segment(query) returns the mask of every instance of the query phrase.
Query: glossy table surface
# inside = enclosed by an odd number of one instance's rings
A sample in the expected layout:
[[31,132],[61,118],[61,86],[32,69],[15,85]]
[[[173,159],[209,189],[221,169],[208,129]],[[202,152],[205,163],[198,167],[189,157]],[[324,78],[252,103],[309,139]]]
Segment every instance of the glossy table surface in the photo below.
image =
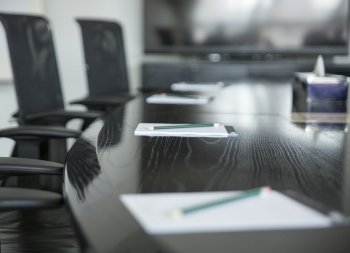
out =
[[[350,142],[346,124],[319,124],[293,123],[281,116],[296,110],[294,104],[300,105],[298,94],[293,94],[292,80],[237,80],[214,95],[215,99],[207,105],[163,105],[147,104],[144,99],[149,95],[140,95],[126,104],[106,114],[92,124],[74,144],[67,157],[64,189],[67,201],[78,228],[92,252],[350,252],[350,227],[319,229],[210,233],[167,235],[150,236],[145,233],[119,200],[120,194],[130,193],[189,192],[243,190],[269,185],[278,190],[292,190],[340,211],[350,216]],[[133,135],[137,124],[142,123],[198,123],[217,122],[234,126],[238,133],[237,138],[221,138],[139,137]]]

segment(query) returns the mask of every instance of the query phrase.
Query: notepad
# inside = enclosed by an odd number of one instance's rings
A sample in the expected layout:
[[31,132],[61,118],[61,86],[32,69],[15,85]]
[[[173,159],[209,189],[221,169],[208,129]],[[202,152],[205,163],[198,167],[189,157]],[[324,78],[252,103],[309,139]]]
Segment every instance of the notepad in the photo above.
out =
[[334,225],[334,219],[279,192],[275,191],[271,191],[268,195],[253,197],[203,210],[178,218],[173,218],[170,214],[173,209],[182,208],[211,201],[241,193],[239,192],[214,192],[192,193],[171,193],[149,194],[131,194],[121,195],[120,199],[125,206],[147,233],[152,234],[170,234],[187,233],[210,232],[241,231],[267,230],[284,229],[323,228],[329,227]]
[[218,91],[224,87],[224,83],[222,82],[204,83],[205,82],[200,83],[186,82],[182,82],[180,83],[174,83],[171,85],[171,89],[174,91],[184,91],[203,92]]
[[146,99],[147,104],[148,103],[159,104],[206,104],[210,102],[213,98],[212,96],[208,96],[190,95],[181,95],[173,94],[169,95],[165,94],[154,94]]
[[134,132],[134,136],[166,136],[171,137],[169,136],[178,137],[204,137],[221,138],[225,138],[233,136],[237,136],[237,132],[235,130],[232,126],[226,126],[222,125],[217,127],[205,127],[183,128],[166,129],[158,130],[152,130],[148,129],[149,127],[160,126],[174,126],[187,125],[185,124],[180,124],[146,123],[139,123],[137,127]]

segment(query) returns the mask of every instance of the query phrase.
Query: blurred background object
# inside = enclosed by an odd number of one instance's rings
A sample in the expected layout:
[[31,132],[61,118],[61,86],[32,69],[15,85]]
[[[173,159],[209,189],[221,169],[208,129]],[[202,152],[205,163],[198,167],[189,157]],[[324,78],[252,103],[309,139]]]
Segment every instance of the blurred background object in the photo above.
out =
[[165,0],[145,0],[145,46],[146,52],[177,52],[190,54],[211,52],[246,55],[251,55],[255,53],[284,54],[292,54],[296,55],[321,53],[326,54],[346,54],[348,41],[348,0],[325,1],[319,0],[299,0],[295,1],[285,0],[249,0],[245,1],[235,0],[181,0],[177,1]]

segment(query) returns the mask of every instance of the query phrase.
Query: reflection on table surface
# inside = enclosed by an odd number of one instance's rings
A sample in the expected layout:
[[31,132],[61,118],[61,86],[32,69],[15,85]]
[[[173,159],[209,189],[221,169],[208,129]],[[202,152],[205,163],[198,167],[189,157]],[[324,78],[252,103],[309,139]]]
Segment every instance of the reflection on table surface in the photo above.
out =
[[[191,192],[245,190],[267,185],[277,190],[292,190],[311,198],[346,214],[350,215],[350,162],[349,153],[350,143],[347,131],[347,122],[330,122],[313,126],[306,122],[294,123],[282,116],[295,112],[295,100],[291,83],[289,80],[263,81],[253,80],[236,82],[216,93],[213,102],[206,105],[164,105],[146,104],[145,99],[148,95],[140,95],[125,105],[105,115],[91,125],[74,145],[67,158],[65,180],[65,189],[72,212],[89,244],[98,252],[109,252],[123,250],[131,250],[137,252],[153,252],[160,249],[164,250],[185,251],[184,245],[197,250],[198,243],[208,239],[209,235],[165,236],[155,237],[156,243],[145,234],[120,202],[119,195],[129,193]],[[136,125],[140,123],[199,123],[218,122],[234,126],[238,133],[238,138],[222,138],[141,137],[133,136]],[[259,238],[279,237],[287,234],[297,241],[280,239],[280,243],[263,247],[283,247],[293,242],[300,242],[299,248],[303,251],[301,236],[310,238],[309,243],[323,252],[326,248],[316,245],[318,231],[301,232],[297,231],[272,231],[261,233],[252,233]],[[221,246],[229,252],[231,242],[241,243],[249,238],[248,234],[236,234]],[[261,246],[258,242],[255,246],[246,244],[242,249],[257,249]],[[341,241],[340,231],[327,232]],[[212,235],[213,237],[226,240],[226,236]],[[203,252],[213,249],[208,246]],[[210,240],[202,245],[210,244]]]

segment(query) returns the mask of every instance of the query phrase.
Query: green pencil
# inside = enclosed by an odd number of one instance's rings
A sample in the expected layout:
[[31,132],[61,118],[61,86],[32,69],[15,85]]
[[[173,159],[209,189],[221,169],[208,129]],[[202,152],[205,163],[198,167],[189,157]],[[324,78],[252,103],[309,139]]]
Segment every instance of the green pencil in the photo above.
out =
[[189,207],[181,209],[176,209],[170,212],[170,215],[175,218],[181,217],[188,214],[198,211],[205,210],[205,209],[215,207],[224,204],[232,202],[241,200],[262,194],[264,192],[269,192],[271,191],[271,187],[267,186],[268,187],[264,187],[256,189],[246,191],[238,195],[228,197],[204,203]]
[[158,126],[148,127],[149,130],[154,130],[171,129],[189,128],[207,127],[217,127],[221,125],[220,123],[210,123],[206,124],[196,124],[178,125],[162,126]]

